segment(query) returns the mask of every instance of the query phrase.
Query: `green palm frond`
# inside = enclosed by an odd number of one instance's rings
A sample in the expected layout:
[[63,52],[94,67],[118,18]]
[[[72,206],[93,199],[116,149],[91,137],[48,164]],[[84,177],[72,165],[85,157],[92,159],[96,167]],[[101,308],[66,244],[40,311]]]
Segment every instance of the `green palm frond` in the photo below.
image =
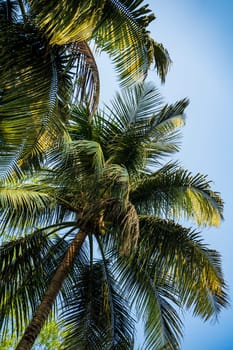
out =
[[[16,151],[21,150],[21,158],[34,157],[37,153],[41,154],[56,141],[65,134],[64,123],[68,118],[67,107],[69,100],[67,92],[70,90],[72,78],[70,72],[65,72],[68,58],[66,56],[64,49],[55,47],[53,48],[49,47],[47,42],[33,25],[17,23],[10,26],[3,26],[0,31],[0,46],[4,49],[0,56],[0,70],[1,74],[0,93],[0,113],[1,117],[0,130],[0,140],[3,147],[1,151],[1,157],[5,157],[5,147],[8,152],[8,145],[14,146]],[[11,40],[7,40],[10,36]]]
[[97,25],[97,28],[94,32],[94,38],[100,48],[108,53],[112,57],[117,69],[120,74],[121,81],[126,83],[145,78],[152,62],[154,61],[158,73],[162,81],[164,80],[166,73],[171,62],[168,53],[163,47],[151,39],[149,32],[145,30],[148,25],[155,17],[147,5],[143,5],[143,1],[131,1],[124,0],[120,1],[106,1],[103,11],[103,16],[101,19],[101,23]]
[[[71,222],[63,224],[36,230],[30,234],[25,235],[24,237],[12,240],[5,243],[0,247],[0,258],[1,262],[0,277],[0,287],[1,291],[0,296],[0,314],[1,316],[0,323],[3,336],[7,330],[18,334],[22,332],[28,321],[32,316],[36,308],[42,299],[47,288],[49,282],[60,263],[69,245],[65,238],[69,234],[76,229],[76,223]],[[67,279],[61,291],[61,296],[71,288],[73,283],[72,279]],[[80,261],[85,261],[85,251],[82,250],[74,268],[77,270]]]
[[105,123],[105,127],[102,132],[108,135],[105,141],[102,137],[102,142],[107,143],[106,148],[108,155],[113,163],[123,164],[134,173],[139,170],[142,171],[151,163],[158,163],[159,158],[165,155],[173,153],[179,149],[179,145],[178,141],[179,135],[178,128],[184,125],[184,110],[188,103],[186,99],[169,106],[167,105],[163,107],[161,101],[161,97],[155,87],[152,83],[139,84],[130,89],[123,90],[122,95],[118,94],[112,104],[113,107],[108,111],[109,116]]
[[223,207],[223,203],[218,193],[211,190],[210,181],[208,181],[206,176],[199,174],[193,175],[185,169],[181,168],[175,163],[170,163],[153,174],[145,176],[133,186],[130,195],[130,199],[136,206],[141,213],[151,213],[154,215],[173,219],[174,218],[179,218],[182,214],[185,218],[195,220],[198,225],[213,225],[218,226],[222,218]]
[[32,227],[40,224],[40,220],[45,220],[46,216],[52,215],[54,210],[56,209],[56,202],[54,197],[55,191],[53,187],[44,184],[40,181],[37,182],[35,178],[33,182],[31,178],[25,178],[17,181],[3,182],[0,185],[0,215],[2,224],[1,231],[2,233],[5,229],[9,230],[18,228],[18,230],[28,227]]
[[179,348],[179,343],[182,332],[182,323],[178,314],[177,309],[180,305],[179,295],[176,287],[171,282],[171,281],[158,271],[156,276],[150,272],[149,268],[138,263],[137,259],[121,258],[116,260],[115,268],[117,277],[127,298],[131,303],[131,307],[135,307],[139,318],[143,320],[145,335],[143,349],[168,349],[170,350]]
[[16,325],[16,329],[11,331],[21,332],[25,326],[26,320],[31,317],[32,313],[35,309],[42,297],[46,286],[47,277],[44,272],[42,263],[45,251],[48,247],[48,242],[46,236],[39,233],[6,243],[0,247],[1,271],[1,277],[0,310],[1,320],[0,324],[4,331],[9,325],[11,320],[15,319]]
[[164,80],[166,74],[171,61],[167,52],[161,44],[157,44],[150,36],[146,28],[155,17],[147,5],[143,5],[143,1],[133,1],[129,2],[125,0],[119,1],[108,0],[102,1],[88,1],[84,0],[79,2],[63,0],[62,4],[55,1],[46,2],[42,0],[31,0],[32,11],[36,16],[36,20],[41,30],[46,32],[51,44],[64,45],[73,42],[81,42],[94,39],[97,45],[101,50],[105,51],[112,57],[122,82],[126,83],[134,81],[145,77],[152,62],[154,62],[161,79]]
[[107,349],[110,347],[114,349],[128,349],[133,333],[132,318],[129,316],[127,304],[120,293],[116,282],[113,278],[107,264],[103,264],[100,260],[90,265],[83,266],[83,270],[81,274],[74,285],[67,304],[64,309],[62,317],[65,323],[67,335],[65,338],[65,348],[70,350],[79,348],[80,349]]
[[118,250],[119,254],[122,255],[129,256],[135,249],[137,247],[139,234],[139,220],[137,212],[134,206],[129,202],[125,204],[124,202],[116,200],[110,200],[105,203],[104,218],[105,225],[101,239],[106,247],[110,250],[114,247]]
[[30,0],[32,12],[36,16],[36,20],[41,30],[45,31],[50,39],[50,43],[53,44],[64,45],[76,41],[78,42],[86,40],[90,38],[96,25],[100,20],[105,2],[90,0],[92,1],[83,0],[78,3],[74,0],[70,1],[64,0],[60,4],[53,0],[48,3],[48,2],[41,0]]
[[155,86],[152,82],[147,82],[143,83],[139,83],[134,86],[130,88],[124,89],[119,93],[117,93],[115,99],[111,102],[112,106],[109,108],[111,121],[117,123],[119,130],[123,131],[128,129],[132,126],[137,122],[150,120],[151,117],[159,112],[162,106],[162,98]]
[[165,82],[165,79],[168,71],[172,62],[168,52],[161,43],[156,42],[153,38],[149,36],[147,31],[146,35],[145,40],[148,52],[149,53],[148,60],[149,65],[150,65],[154,62],[155,69],[157,70],[157,74],[158,74],[162,82]]
[[123,90],[121,95],[118,94],[112,104],[112,108],[108,108],[107,112],[103,114],[99,113],[94,116],[92,122],[89,121],[90,115],[88,110],[82,109],[75,107],[72,114],[71,129],[72,138],[94,140],[100,144],[105,158],[109,162],[125,166],[131,174],[140,171],[146,170],[147,166],[153,164],[157,165],[160,158],[165,155],[178,151],[179,147],[179,135],[178,128],[184,125],[184,110],[189,102],[185,99],[174,104],[162,106],[160,94],[152,83],[145,83],[143,84],[138,84],[130,89]]
[[114,198],[114,200],[118,200],[117,199],[123,203],[123,207],[128,201],[129,189],[129,175],[126,168],[122,166],[115,164],[109,164],[107,163],[104,168],[102,181],[100,182],[100,186],[106,190],[108,198]]
[[200,238],[199,234],[183,227],[171,221],[169,222],[156,218],[144,216],[140,217],[140,236],[137,255],[138,263],[145,268],[149,268],[150,273],[156,277],[158,270],[168,278],[171,278],[172,283],[176,286],[179,297],[183,306],[193,309],[193,313],[200,316],[205,319],[217,317],[221,309],[227,306],[228,302],[226,294],[226,286],[222,274],[220,257],[217,252],[206,247]]

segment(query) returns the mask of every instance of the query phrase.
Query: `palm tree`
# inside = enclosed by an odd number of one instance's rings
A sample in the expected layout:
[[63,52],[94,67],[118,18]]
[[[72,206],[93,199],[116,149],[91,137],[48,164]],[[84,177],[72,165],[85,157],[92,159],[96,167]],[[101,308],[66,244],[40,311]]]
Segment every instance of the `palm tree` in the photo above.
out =
[[22,178],[2,182],[0,196],[2,227],[12,238],[0,247],[1,264],[0,273],[2,283],[0,296],[2,333],[8,328],[13,313],[18,333],[27,328],[16,349],[30,349],[52,309],[57,305],[65,327],[64,349],[133,349],[135,334],[135,321],[131,308],[136,310],[138,316],[143,319],[145,327],[145,337],[143,349],[179,349],[179,341],[182,334],[182,323],[178,312],[178,308],[188,308],[205,320],[216,317],[221,309],[228,304],[219,254],[205,246],[197,231],[182,226],[179,219],[190,219],[200,225],[218,225],[222,217],[223,204],[219,194],[211,190],[210,183],[205,176],[198,174],[194,176],[175,162],[162,163],[162,158],[179,150],[179,129],[184,123],[184,110],[188,102],[183,100],[171,105],[163,105],[161,98],[152,84],[139,84],[115,97],[111,107],[96,113],[92,119],[88,108],[73,107],[69,130],[70,140],[50,151],[41,169],[24,173]]
[[0,89],[0,114],[1,118],[0,131],[1,150],[0,155],[2,159],[0,173],[1,177],[6,177],[13,172],[16,176],[20,171],[21,163],[36,167],[43,156],[44,150],[52,144],[62,142],[63,138],[67,136],[65,126],[69,119],[70,109],[71,104],[83,102],[90,108],[90,115],[94,114],[98,104],[100,86],[98,70],[93,53],[89,46],[90,42],[94,42],[98,50],[107,52],[115,63],[116,69],[123,84],[128,84],[145,77],[150,66],[154,62],[159,75],[164,80],[170,61],[167,51],[151,38],[146,28],[154,16],[142,1],[91,1],[26,1],[0,0],[0,72],[1,76]]

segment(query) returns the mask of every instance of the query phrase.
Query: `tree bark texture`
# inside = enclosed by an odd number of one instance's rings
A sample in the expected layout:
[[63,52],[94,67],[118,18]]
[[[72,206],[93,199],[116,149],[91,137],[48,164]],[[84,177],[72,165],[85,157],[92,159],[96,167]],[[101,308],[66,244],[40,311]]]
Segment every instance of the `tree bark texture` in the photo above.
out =
[[52,308],[54,302],[61,288],[63,282],[67,276],[76,256],[79,252],[82,245],[86,237],[86,233],[80,230],[72,242],[62,262],[56,271],[49,285],[47,290],[41,303],[38,307],[33,318],[30,323],[26,329],[24,334],[21,339],[16,348],[16,350],[30,350],[32,347],[44,324],[47,319],[50,312]]

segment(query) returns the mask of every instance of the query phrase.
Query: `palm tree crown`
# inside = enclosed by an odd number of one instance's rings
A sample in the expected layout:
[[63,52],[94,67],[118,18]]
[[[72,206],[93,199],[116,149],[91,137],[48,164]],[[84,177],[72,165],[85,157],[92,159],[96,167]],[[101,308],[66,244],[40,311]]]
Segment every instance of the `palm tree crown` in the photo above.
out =
[[106,108],[104,112],[97,112],[91,119],[89,108],[74,106],[70,115],[68,136],[63,144],[50,147],[40,168],[30,172],[23,168],[21,177],[2,181],[0,194],[1,216],[3,226],[8,234],[15,235],[15,239],[5,243],[0,249],[2,265],[0,270],[1,280],[6,281],[1,286],[0,300],[2,329],[9,327],[9,320],[14,313],[19,334],[27,326],[25,320],[32,319],[17,349],[30,349],[56,299],[66,331],[64,349],[133,349],[135,336],[134,321],[131,311],[133,307],[145,323],[145,336],[143,349],[179,349],[179,340],[182,334],[182,324],[176,308],[191,308],[194,314],[206,319],[217,316],[222,307],[228,304],[218,253],[204,245],[198,233],[179,224],[181,218],[190,219],[198,225],[218,225],[222,217],[223,204],[219,194],[211,190],[210,183],[202,174],[193,175],[175,162],[162,163],[163,158],[179,151],[179,129],[184,123],[184,111],[188,101],[183,100],[171,105],[164,105],[158,92],[151,83],[143,83],[135,86],[117,95],[110,108]]

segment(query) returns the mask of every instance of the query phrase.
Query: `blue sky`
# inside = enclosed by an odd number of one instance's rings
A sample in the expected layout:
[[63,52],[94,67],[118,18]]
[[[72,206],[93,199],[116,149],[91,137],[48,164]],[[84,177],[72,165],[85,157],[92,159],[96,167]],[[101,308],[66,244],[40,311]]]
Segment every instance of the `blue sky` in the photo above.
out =
[[[199,172],[208,175],[213,182],[213,188],[221,193],[225,203],[225,220],[218,229],[213,228],[203,231],[204,240],[213,248],[218,250],[222,254],[224,275],[229,285],[230,296],[233,302],[233,278],[232,267],[233,235],[232,231],[233,223],[232,213],[233,203],[232,177],[233,167],[230,155],[233,148],[233,110],[232,106],[233,84],[233,1],[227,0],[216,1],[212,0],[150,0],[149,3],[157,18],[150,27],[152,35],[158,42],[162,42],[169,52],[173,62],[172,67],[168,75],[164,86],[161,86],[154,72],[149,78],[156,81],[165,101],[173,102],[184,97],[190,98],[190,104],[187,110],[187,122],[183,132],[182,149],[178,156],[182,165],[195,173]],[[204,323],[198,318],[194,318],[187,314],[185,316],[185,336],[182,346],[182,350],[233,350],[233,312],[232,307],[220,314],[218,323],[212,324],[208,322]],[[105,62],[101,68],[102,86],[102,99],[106,102],[111,96],[115,86],[110,78],[112,73],[110,66]]]
[[[203,234],[207,243],[212,247],[220,251],[223,261],[223,270],[230,289],[229,293],[233,301],[233,294],[232,251],[233,245],[232,220],[233,196],[232,174],[233,168],[230,153],[233,148],[233,139],[232,135],[233,119],[232,101],[233,89],[233,2],[226,0],[219,1],[201,0],[158,0],[149,2],[157,17],[150,30],[155,38],[166,46],[173,60],[173,65],[165,85],[161,90],[167,101],[173,101],[186,96],[190,98],[190,104],[187,110],[187,123],[183,131],[182,150],[179,155],[179,159],[184,166],[192,171],[207,174],[214,183],[214,189],[220,191],[225,202],[225,219],[219,229],[207,229]],[[193,318],[189,315],[185,315],[185,335],[182,350],[233,350],[233,312],[232,307],[222,313],[217,324],[204,323],[198,318]]]

